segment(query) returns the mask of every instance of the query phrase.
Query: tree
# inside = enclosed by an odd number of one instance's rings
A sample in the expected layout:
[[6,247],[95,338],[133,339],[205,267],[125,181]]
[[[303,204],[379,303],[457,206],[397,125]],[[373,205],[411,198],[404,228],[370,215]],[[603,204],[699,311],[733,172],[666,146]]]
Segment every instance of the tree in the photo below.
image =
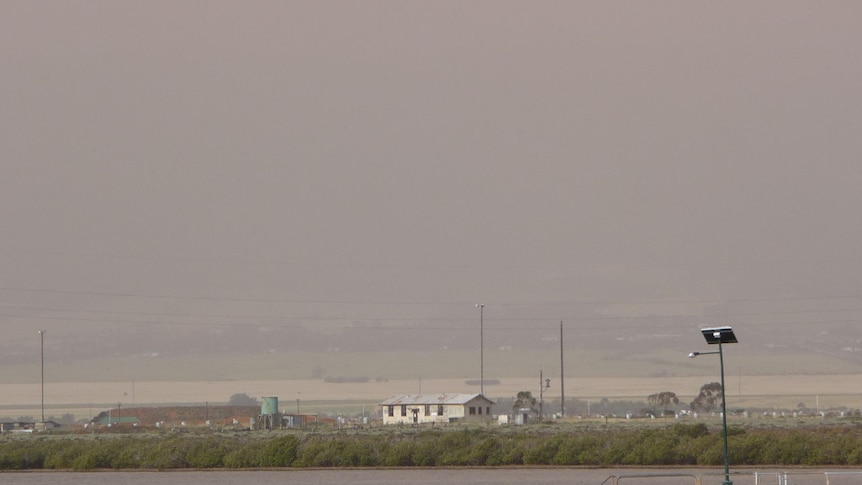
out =
[[64,413],[61,417],[56,420],[60,424],[68,425],[76,423],[75,422],[74,415],[70,413]]
[[698,395],[690,404],[692,411],[699,412],[712,412],[718,409],[721,405],[722,385],[716,381],[702,386]]
[[520,391],[517,395],[515,400],[513,404],[513,414],[518,415],[521,409],[528,409],[533,410],[536,404],[537,400],[532,395],[530,391]]
[[679,404],[679,399],[674,392],[666,391],[654,394],[647,397],[649,404],[654,408],[661,408],[663,412],[668,410],[670,406]]
[[256,406],[258,403],[256,399],[252,397],[245,393],[238,393],[233,395],[229,398],[228,405],[231,406]]

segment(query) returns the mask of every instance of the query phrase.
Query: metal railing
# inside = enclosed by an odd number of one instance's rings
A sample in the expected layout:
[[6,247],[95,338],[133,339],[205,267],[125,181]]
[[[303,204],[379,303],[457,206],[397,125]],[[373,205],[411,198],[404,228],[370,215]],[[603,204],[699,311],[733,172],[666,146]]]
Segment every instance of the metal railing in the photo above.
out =
[[[844,471],[800,471],[764,472],[735,472],[730,475],[736,485],[849,485],[862,483],[862,470]],[[687,472],[669,472],[665,473],[638,473],[611,475],[603,481],[600,485],[657,484],[669,484],[711,485],[721,483],[724,477],[723,473],[704,472],[700,474]]]
[[[626,483],[648,480],[657,480],[661,479],[661,484],[670,484],[669,480],[675,480],[671,483],[677,484],[692,483],[695,485],[701,485],[700,476],[692,473],[660,473],[658,474],[646,473],[644,474],[625,474],[617,476],[613,475],[602,482],[602,485],[617,485],[622,482]],[[685,479],[692,479],[693,482],[686,481]],[[655,484],[660,482],[651,482]]]

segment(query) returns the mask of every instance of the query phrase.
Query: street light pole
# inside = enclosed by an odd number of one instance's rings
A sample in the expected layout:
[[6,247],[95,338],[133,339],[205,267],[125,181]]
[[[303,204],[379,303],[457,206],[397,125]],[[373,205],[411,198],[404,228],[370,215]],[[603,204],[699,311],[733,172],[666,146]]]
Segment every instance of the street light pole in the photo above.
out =
[[693,352],[689,354],[690,359],[699,356],[697,355],[719,354],[720,364],[722,408],[723,446],[724,464],[724,475],[725,479],[722,485],[733,485],[729,475],[729,458],[728,435],[725,384],[725,378],[722,343],[737,343],[738,341],[731,327],[720,327],[716,328],[706,328],[701,331],[708,344],[718,344],[718,352]]
[[40,350],[41,372],[41,423],[45,423],[44,408],[44,338],[45,330],[38,330],[40,337]]
[[718,344],[721,374],[722,413],[723,436],[724,456],[724,467],[725,481],[722,485],[732,485],[729,476],[729,461],[728,438],[727,416],[725,392],[725,376],[723,358],[722,343],[720,339]]
[[483,320],[484,304],[476,304],[476,307],[480,309],[480,394],[484,397],[484,374],[483,335],[483,329],[484,325]]

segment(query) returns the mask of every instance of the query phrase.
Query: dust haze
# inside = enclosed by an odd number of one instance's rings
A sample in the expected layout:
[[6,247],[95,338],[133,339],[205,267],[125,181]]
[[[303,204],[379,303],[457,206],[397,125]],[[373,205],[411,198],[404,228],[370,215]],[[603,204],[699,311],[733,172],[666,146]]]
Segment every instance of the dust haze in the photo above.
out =
[[[302,369],[277,367],[281,377],[302,379],[379,372],[386,355],[422,355],[423,367],[405,373],[405,360],[384,361],[393,374],[477,378],[480,324],[492,377],[557,368],[561,320],[566,350],[648,365],[654,375],[712,374],[715,365],[683,358],[704,345],[699,327],[732,324],[741,341],[732,351],[746,374],[780,373],[785,363],[809,359],[794,372],[862,373],[862,223],[862,162],[862,3],[847,1],[684,2],[332,1],[95,1],[66,3],[13,1],[0,4],[0,157],[0,374],[18,382],[37,382],[42,329],[48,380],[182,380],[196,362],[258,363],[303,352]],[[451,353],[477,355],[455,370],[443,363]],[[566,374],[601,375],[602,368],[581,362]],[[203,370],[189,379],[221,379],[226,371]],[[270,379],[260,368],[233,377]]]

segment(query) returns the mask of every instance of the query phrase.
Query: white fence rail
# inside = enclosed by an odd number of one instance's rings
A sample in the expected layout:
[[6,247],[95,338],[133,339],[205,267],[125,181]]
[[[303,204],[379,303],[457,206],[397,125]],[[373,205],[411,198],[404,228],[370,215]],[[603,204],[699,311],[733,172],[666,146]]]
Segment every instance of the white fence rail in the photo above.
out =
[[[862,471],[801,471],[737,472],[731,473],[730,478],[734,485],[857,485],[862,484]],[[672,472],[660,473],[639,473],[612,475],[603,481],[601,485],[721,485],[724,481],[724,474],[711,472],[698,473],[684,472]]]

